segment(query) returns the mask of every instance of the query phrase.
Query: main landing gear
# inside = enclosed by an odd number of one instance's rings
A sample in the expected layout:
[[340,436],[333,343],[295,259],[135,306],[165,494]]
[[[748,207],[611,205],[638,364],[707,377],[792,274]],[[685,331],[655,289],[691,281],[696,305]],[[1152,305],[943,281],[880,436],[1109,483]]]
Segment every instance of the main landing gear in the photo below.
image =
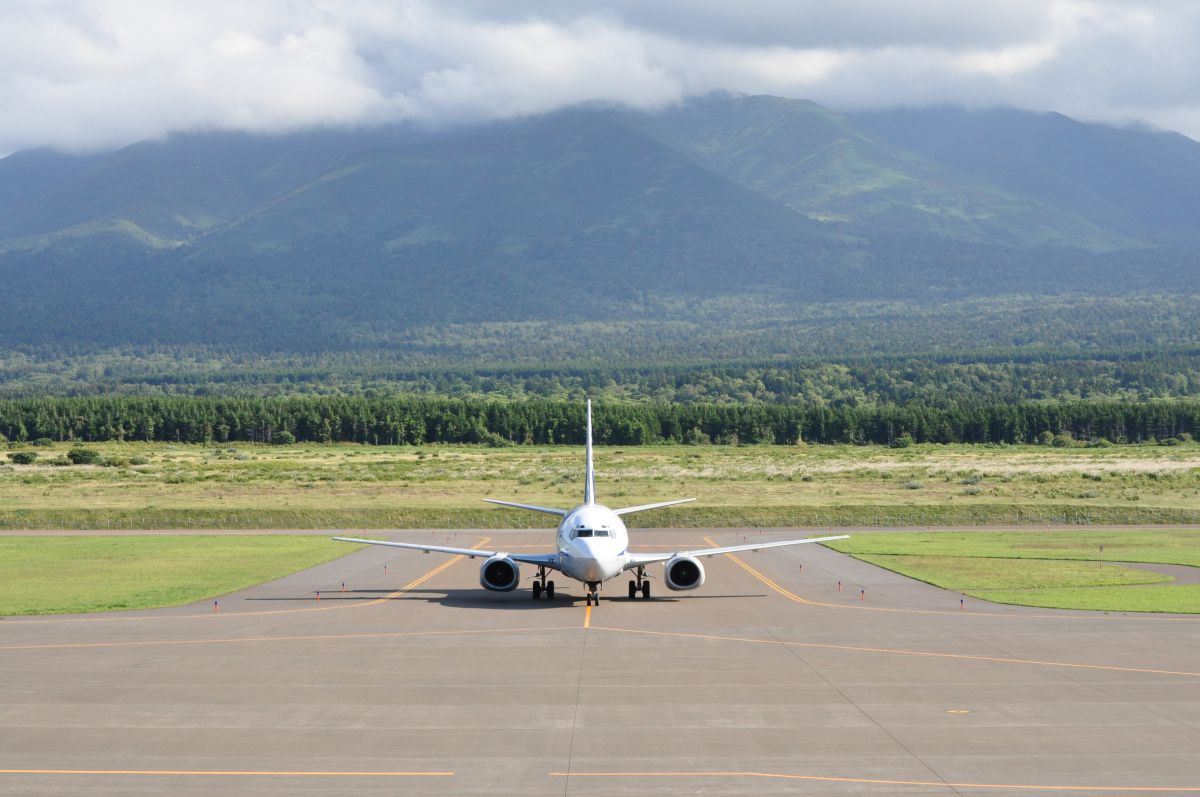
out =
[[592,582],[587,585],[589,590],[586,599],[587,606],[598,606],[600,602],[600,597],[598,591],[599,584],[595,582]]
[[628,593],[630,601],[636,599],[639,593],[643,599],[650,599],[650,584],[645,576],[644,567],[638,567],[636,570],[636,580],[630,580],[628,584]]
[[553,599],[555,587],[553,580],[547,581],[546,578],[547,573],[546,568],[541,567],[535,580],[533,586],[532,597],[536,600],[540,598],[544,595],[548,599]]

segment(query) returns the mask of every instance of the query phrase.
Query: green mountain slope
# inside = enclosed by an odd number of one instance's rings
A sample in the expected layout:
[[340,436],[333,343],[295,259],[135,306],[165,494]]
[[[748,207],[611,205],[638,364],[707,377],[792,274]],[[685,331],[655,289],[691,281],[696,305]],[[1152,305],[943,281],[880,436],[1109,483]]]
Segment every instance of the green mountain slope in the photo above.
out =
[[1200,227],[1200,143],[1179,134],[1081,123],[1059,114],[1003,109],[976,111],[945,107],[856,113],[848,116],[856,127],[945,167],[1084,216],[1106,227],[1149,239],[1196,232]]
[[1035,193],[1019,194],[925,158],[859,130],[848,119],[811,102],[766,96],[722,97],[696,100],[664,113],[634,117],[637,124],[714,171],[773,198],[819,221],[842,222],[854,230],[869,235],[917,231],[961,240],[1022,245],[1062,245],[1102,251],[1133,242],[1094,223],[1084,215],[1043,202]]

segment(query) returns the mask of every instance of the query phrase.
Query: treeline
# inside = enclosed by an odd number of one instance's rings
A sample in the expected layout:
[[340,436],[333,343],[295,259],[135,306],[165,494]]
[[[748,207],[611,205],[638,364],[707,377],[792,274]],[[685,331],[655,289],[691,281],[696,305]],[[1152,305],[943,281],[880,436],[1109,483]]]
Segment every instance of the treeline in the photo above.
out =
[[[304,397],[265,399],[175,397],[157,398],[89,398],[16,399],[0,402],[0,434],[13,443],[47,438],[57,441],[111,441],[132,440],[217,444],[233,442],[353,442],[380,445],[439,443],[530,444],[583,443],[585,422],[582,402],[532,400],[519,402],[413,397],[392,398]],[[1073,440],[1139,443],[1195,435],[1200,427],[1200,399],[1141,402],[1084,401],[993,403],[963,402],[943,407],[920,403],[855,406],[626,403],[597,404],[594,435],[600,444],[631,445],[665,442],[689,444],[832,443],[903,445],[909,442],[960,443],[1017,443]]]

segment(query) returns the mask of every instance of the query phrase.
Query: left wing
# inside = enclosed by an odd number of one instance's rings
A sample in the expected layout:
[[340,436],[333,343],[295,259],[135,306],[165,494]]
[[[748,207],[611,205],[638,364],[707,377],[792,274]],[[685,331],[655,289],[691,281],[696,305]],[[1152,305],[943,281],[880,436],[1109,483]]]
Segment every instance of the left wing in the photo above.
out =
[[705,557],[723,554],[808,543],[822,542],[849,538],[849,534],[823,537],[781,541],[775,541],[682,551],[678,551],[670,553],[630,553],[624,569],[629,569],[651,563],[669,560],[677,556]]
[[409,543],[342,537],[334,537],[333,540],[355,543],[377,545],[465,556],[472,559],[479,557],[488,558],[502,554],[517,562],[533,564],[559,570],[559,557],[557,553],[545,554],[516,554],[504,552]]

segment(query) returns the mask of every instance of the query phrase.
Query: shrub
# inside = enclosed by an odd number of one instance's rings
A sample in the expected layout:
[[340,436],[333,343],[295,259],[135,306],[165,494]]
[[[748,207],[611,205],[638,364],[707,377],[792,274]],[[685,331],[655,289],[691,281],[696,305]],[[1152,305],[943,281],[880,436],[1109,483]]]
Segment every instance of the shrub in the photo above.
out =
[[963,489],[962,494],[969,496],[976,496],[980,495],[984,492],[982,488],[975,486],[968,486]]
[[38,456],[37,452],[20,451],[9,453],[8,457],[14,464],[21,465],[30,465],[34,463]]
[[136,466],[141,465],[145,465],[149,464],[149,460],[146,457],[138,455],[140,456],[134,456],[129,459],[129,464]]
[[91,449],[81,448],[73,448],[67,452],[67,458],[72,464],[79,465],[94,465],[101,463],[101,456],[99,452]]
[[907,481],[902,486],[903,488],[909,490],[915,490],[923,488],[923,483],[919,481]]
[[1037,440],[1038,445],[1050,445],[1054,442],[1055,438],[1054,434],[1048,430],[1038,433]]
[[1053,437],[1052,444],[1055,447],[1071,447],[1075,445],[1075,441],[1069,432],[1061,432]]
[[53,446],[54,442],[51,438],[43,437],[30,441],[30,445],[41,447],[48,447]]
[[286,430],[275,432],[272,436],[271,442],[275,445],[291,445],[296,443],[296,438],[294,434]]
[[912,446],[916,443],[913,437],[909,432],[905,432],[893,439],[891,446],[893,448],[907,448]]

